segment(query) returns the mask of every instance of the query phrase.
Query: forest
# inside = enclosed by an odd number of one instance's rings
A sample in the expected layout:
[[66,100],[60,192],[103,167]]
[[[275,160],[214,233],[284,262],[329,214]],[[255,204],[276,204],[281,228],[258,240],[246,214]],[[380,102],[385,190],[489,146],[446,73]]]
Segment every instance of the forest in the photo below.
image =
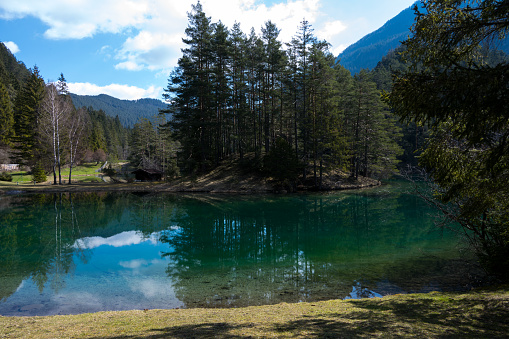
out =
[[283,43],[278,40],[279,30],[271,21],[267,21],[259,36],[252,30],[247,36],[236,23],[231,31],[221,23],[212,23],[198,2],[189,14],[189,23],[184,41],[187,47],[170,77],[164,96],[168,107],[151,119],[142,118],[133,126],[124,126],[117,115],[115,119],[92,107],[74,107],[62,73],[56,83],[44,83],[36,66],[29,70],[2,45],[1,79],[2,115],[2,162],[20,164],[29,168],[42,168],[56,179],[61,166],[73,167],[82,161],[129,160],[134,168],[152,168],[166,172],[166,177],[171,178],[180,174],[203,173],[215,168],[226,159],[239,159],[246,168],[273,178],[290,189],[299,181],[311,180],[313,188],[320,189],[323,175],[331,171],[341,171],[354,178],[365,176],[379,178],[388,177],[397,171],[398,163],[415,162],[414,152],[418,148],[417,139],[406,142],[405,130],[382,99],[380,86],[390,81],[390,74],[364,70],[354,76],[338,63],[330,52],[328,43],[315,37],[311,25],[304,19],[291,42]]
[[17,164],[35,174],[36,181],[45,181],[47,174],[52,175],[52,181],[56,184],[62,184],[60,172],[63,167],[71,168],[67,183],[71,182],[72,168],[83,162],[106,162],[114,163],[120,160],[130,160],[134,168],[141,167],[158,168],[162,162],[159,148],[163,147],[175,156],[175,149],[167,145],[176,143],[164,138],[165,145],[161,145],[162,139],[156,116],[151,120],[142,118],[133,126],[124,126],[118,116],[112,117],[101,110],[97,110],[92,107],[74,107],[64,74],[54,83],[45,83],[37,66],[29,69],[21,62],[16,59],[4,45],[0,45],[0,164]]
[[267,21],[258,36],[253,28],[247,36],[237,22],[230,30],[220,22],[213,24],[198,2],[188,14],[189,24],[183,40],[186,46],[176,68],[171,75],[164,96],[169,105],[163,112],[172,115],[167,126],[181,145],[178,161],[184,172],[205,172],[215,167],[226,158],[237,157],[241,160],[250,155],[248,163],[254,168],[261,168],[291,186],[300,176],[301,180],[312,178],[315,187],[320,189],[323,173],[337,169],[347,173],[351,176],[388,177],[397,170],[398,157],[403,154],[401,129],[390,109],[383,101],[372,72],[362,71],[354,76],[337,62],[330,51],[328,43],[314,36],[312,27],[306,20],[302,21],[292,41],[283,44],[278,38],[280,31],[273,22]]

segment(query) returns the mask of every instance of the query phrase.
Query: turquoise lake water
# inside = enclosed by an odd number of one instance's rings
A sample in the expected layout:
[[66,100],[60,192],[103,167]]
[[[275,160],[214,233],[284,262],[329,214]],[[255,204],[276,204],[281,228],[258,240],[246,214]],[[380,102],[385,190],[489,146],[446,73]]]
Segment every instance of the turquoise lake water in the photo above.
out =
[[381,187],[367,190],[316,194],[245,196],[114,193],[47,194],[11,194],[0,196],[0,315],[38,315],[71,314],[109,310],[210,307],[237,307],[280,303],[383,296],[388,294],[469,289],[471,282],[468,262],[464,260],[463,245],[457,233],[437,228],[434,223],[436,212],[418,197],[408,193],[410,186],[399,181]]

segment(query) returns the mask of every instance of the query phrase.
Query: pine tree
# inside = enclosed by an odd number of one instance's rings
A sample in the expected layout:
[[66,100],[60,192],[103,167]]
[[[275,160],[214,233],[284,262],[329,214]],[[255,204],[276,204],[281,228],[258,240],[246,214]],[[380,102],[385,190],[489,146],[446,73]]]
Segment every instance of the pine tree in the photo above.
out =
[[171,104],[168,112],[172,113],[171,125],[182,144],[182,149],[187,156],[184,161],[188,170],[193,171],[204,171],[209,168],[213,159],[214,131],[213,126],[215,122],[214,97],[211,79],[212,73],[212,62],[211,43],[213,28],[209,18],[205,14],[199,1],[188,14],[189,24],[185,31],[187,37],[182,40],[187,46],[183,51],[183,56],[179,59],[177,68],[170,78],[165,97]]
[[241,31],[239,23],[235,23],[230,33],[231,69],[230,73],[232,90],[232,96],[231,100],[233,118],[233,130],[232,145],[234,153],[238,153],[242,160],[245,153],[248,149],[248,141],[249,137],[248,133],[250,129],[248,125],[248,114],[249,110],[248,103],[247,68],[247,36]]
[[56,87],[59,95],[65,95],[63,96],[69,95],[69,93],[67,83],[63,73],[61,73],[59,78],[56,84]]
[[389,113],[387,108],[381,99],[381,94],[376,88],[376,84],[372,81],[369,73],[363,69],[355,77],[352,98],[352,104],[350,114],[350,132],[352,155],[352,175],[356,178],[360,175],[366,176],[381,175],[382,169],[385,171],[395,171],[396,157],[403,152],[396,142],[401,136],[395,120]]
[[281,123],[277,124],[282,118],[282,95],[281,97],[282,76],[285,63],[285,54],[282,49],[282,44],[278,39],[280,31],[274,23],[267,21],[262,29],[262,40],[264,43],[265,69],[264,80],[264,103],[263,107],[264,115],[265,152],[270,151],[270,145],[276,141],[276,134],[282,136],[282,131],[276,132],[277,125],[281,126]]
[[41,151],[39,143],[37,139],[37,121],[40,105],[44,97],[45,86],[44,81],[40,75],[37,66],[34,66],[29,77],[21,90],[17,94],[14,107],[15,135],[14,139],[15,145],[14,147],[16,160],[21,164],[30,166],[34,164],[34,159],[40,156]]
[[10,145],[14,134],[14,120],[12,104],[6,87],[0,82],[0,146]]
[[227,155],[232,154],[232,137],[231,139],[233,122],[231,118],[231,88],[229,72],[230,66],[230,53],[229,33],[227,27],[220,22],[214,25],[214,30],[211,41],[212,72],[211,77],[215,114],[214,120],[215,130],[214,140],[215,156],[215,166]]
[[[292,42],[295,46],[298,58],[298,66],[297,70],[298,74],[297,83],[300,92],[298,96],[299,108],[298,107],[299,115],[297,121],[299,121],[300,138],[302,141],[302,157],[305,163],[307,163],[309,156],[309,152],[311,147],[310,142],[309,94],[309,50],[314,42],[316,41],[316,37],[313,34],[313,29],[307,20],[303,20],[299,26],[297,34]],[[303,175],[304,181],[306,178],[306,172],[304,169]]]
[[491,49],[506,38],[509,27],[509,7],[507,1],[455,1],[431,0],[422,2],[414,7],[417,19],[412,29],[412,37],[403,43],[407,49],[405,56],[410,62],[410,67],[396,78],[388,100],[403,120],[429,125],[432,133],[419,160],[420,165],[427,169],[436,184],[431,201],[440,207],[447,218],[462,227],[485,267],[489,272],[505,280],[509,279],[509,77],[509,62],[502,60],[494,63],[489,53]]

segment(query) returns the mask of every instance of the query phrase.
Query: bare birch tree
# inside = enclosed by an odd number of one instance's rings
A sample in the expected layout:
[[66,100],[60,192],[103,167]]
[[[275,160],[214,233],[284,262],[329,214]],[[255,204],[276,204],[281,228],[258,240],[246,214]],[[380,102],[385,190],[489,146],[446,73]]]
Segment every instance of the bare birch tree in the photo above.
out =
[[80,150],[84,144],[83,141],[86,137],[87,127],[89,124],[89,116],[87,112],[84,108],[80,108],[72,114],[68,122],[68,133],[69,153],[69,184],[71,184],[72,178],[72,170],[73,168]]
[[62,184],[61,175],[61,160],[64,131],[65,129],[65,123],[73,109],[72,103],[68,100],[66,96],[60,95],[59,92],[54,84],[48,84],[46,88],[45,98],[43,100],[39,117],[39,125],[41,129],[41,135],[46,138],[46,142],[50,145],[52,152],[52,156],[54,184],[57,184],[57,168],[58,170],[58,184]]

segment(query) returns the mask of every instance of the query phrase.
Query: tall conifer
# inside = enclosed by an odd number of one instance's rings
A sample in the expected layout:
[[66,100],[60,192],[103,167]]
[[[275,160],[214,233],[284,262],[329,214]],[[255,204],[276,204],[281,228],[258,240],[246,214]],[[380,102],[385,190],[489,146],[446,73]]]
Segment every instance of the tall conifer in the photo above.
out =
[[14,135],[14,121],[12,104],[7,89],[4,84],[0,83],[0,146],[5,145],[10,145],[12,139]]
[[17,161],[21,164],[30,166],[34,164],[34,160],[40,155],[40,149],[37,137],[37,120],[39,111],[39,107],[44,97],[45,89],[44,81],[40,75],[37,66],[34,66],[29,77],[24,85],[17,95],[14,108],[15,134],[15,149]]

